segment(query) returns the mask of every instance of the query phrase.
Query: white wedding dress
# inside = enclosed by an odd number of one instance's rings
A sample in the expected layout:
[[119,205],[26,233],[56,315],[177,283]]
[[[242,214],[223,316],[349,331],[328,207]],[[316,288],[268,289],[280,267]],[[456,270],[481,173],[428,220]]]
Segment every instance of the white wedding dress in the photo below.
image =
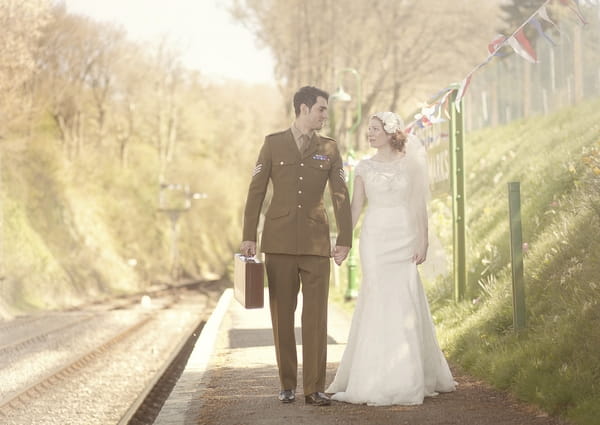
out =
[[426,208],[427,186],[426,166],[417,141],[412,138],[407,145],[406,155],[391,162],[380,162],[370,159],[360,161],[355,173],[363,179],[368,203],[360,237],[360,255],[363,278],[352,322],[347,345],[333,383],[326,390],[334,400],[373,405],[407,405],[422,404],[424,397],[454,390],[456,385],[445,358],[438,345],[426,297],[412,256],[426,237],[427,212]]

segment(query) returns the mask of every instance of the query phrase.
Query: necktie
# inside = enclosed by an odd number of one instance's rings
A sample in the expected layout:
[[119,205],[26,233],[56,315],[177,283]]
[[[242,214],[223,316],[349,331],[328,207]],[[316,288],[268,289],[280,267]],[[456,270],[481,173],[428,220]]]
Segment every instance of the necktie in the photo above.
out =
[[309,138],[308,135],[304,135],[304,134],[300,136],[300,141],[299,148],[300,152],[303,152],[306,148],[307,147],[309,142]]

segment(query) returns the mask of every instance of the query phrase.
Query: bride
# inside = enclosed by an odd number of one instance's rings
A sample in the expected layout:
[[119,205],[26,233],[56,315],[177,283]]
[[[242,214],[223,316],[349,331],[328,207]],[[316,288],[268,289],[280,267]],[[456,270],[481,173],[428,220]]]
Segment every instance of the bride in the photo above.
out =
[[367,200],[368,204],[362,226],[360,251],[363,279],[352,322],[347,345],[334,380],[326,391],[334,394],[331,399],[352,403],[366,403],[370,405],[420,405],[425,397],[453,391],[456,385],[443,354],[439,348],[426,297],[417,270],[417,265],[425,262],[428,245],[427,209],[428,185],[425,150],[416,137],[405,138],[402,120],[393,112],[380,112],[370,118],[368,130],[368,140],[378,153],[357,165],[352,204],[352,218],[354,227]]

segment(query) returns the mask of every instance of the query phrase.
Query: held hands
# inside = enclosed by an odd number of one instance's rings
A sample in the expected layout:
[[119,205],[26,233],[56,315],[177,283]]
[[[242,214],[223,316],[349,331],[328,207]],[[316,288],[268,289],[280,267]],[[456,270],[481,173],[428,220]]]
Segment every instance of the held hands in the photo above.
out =
[[335,262],[339,267],[348,255],[349,251],[350,251],[350,247],[344,246],[337,246],[337,245],[333,248],[332,252],[332,256]]
[[255,255],[256,253],[256,242],[254,241],[243,241],[240,246],[240,253],[244,255],[245,256],[251,257]]

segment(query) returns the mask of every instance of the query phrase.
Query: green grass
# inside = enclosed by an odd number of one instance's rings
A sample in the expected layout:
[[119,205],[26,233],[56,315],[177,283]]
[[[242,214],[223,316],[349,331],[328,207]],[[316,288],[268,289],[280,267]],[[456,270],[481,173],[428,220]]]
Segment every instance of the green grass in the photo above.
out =
[[[451,360],[499,388],[511,391],[523,400],[537,404],[549,413],[563,416],[578,424],[596,424],[600,412],[600,239],[600,101],[596,100],[560,111],[554,115],[523,120],[504,127],[483,130],[468,135],[466,143],[468,226],[468,280],[467,301],[455,305],[451,300],[451,281],[447,276],[429,285],[428,290],[440,340]],[[513,328],[508,219],[507,185],[508,181],[521,181],[523,241],[530,246],[524,257],[527,314],[527,330],[516,335]],[[447,230],[451,222],[448,213],[448,199],[432,203],[435,228]],[[441,238],[447,247],[451,246],[451,235],[446,230]]]
[[[126,292],[138,288],[139,279],[126,263],[126,258],[117,254],[120,243],[113,234],[114,224],[104,218],[105,205],[120,205],[119,201],[91,187],[92,182],[97,182],[93,171],[84,173],[78,164],[66,161],[51,139],[41,137],[30,140],[12,140],[3,145],[2,156],[2,171],[0,191],[3,222],[1,240],[3,250],[2,267],[3,280],[0,291],[9,314],[36,309],[53,309],[80,303],[91,297]],[[97,163],[87,170],[104,169]]]

